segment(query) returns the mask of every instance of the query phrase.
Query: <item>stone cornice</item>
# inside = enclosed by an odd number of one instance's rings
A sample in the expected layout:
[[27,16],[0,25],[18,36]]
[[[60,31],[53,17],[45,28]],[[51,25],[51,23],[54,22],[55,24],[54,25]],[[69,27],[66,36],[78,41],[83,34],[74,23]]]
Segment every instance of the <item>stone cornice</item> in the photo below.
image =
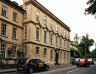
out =
[[0,18],[0,20],[1,20],[8,23],[18,27],[22,29],[24,28],[22,27],[17,25],[4,19]]
[[29,42],[25,42],[22,44],[28,44],[29,43],[38,45],[51,48],[60,50],[70,52],[69,50],[66,50],[53,47],[46,45],[41,44],[33,42],[27,41]]
[[35,0],[30,0],[26,2],[25,1],[25,5],[29,5],[27,4],[31,3],[35,6],[41,10],[53,19],[58,23],[68,30],[69,31],[71,31],[69,27],[58,18],[47,9],[37,1]]
[[2,2],[15,9],[16,11],[17,9],[20,13],[24,14],[25,10],[11,1],[9,0],[0,0]]

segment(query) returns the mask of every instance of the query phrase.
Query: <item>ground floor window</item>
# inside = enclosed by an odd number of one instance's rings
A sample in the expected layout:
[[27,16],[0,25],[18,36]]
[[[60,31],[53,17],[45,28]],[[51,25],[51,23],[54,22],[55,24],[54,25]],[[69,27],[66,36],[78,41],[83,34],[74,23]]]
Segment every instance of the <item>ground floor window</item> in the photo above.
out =
[[62,63],[62,52],[60,52],[60,60]]
[[69,61],[69,53],[67,53],[67,61]]
[[50,59],[52,62],[53,58],[53,50],[51,50],[50,53]]
[[66,52],[64,52],[64,62],[66,58]]
[[39,52],[39,47],[36,47],[36,57],[38,60],[40,55]]
[[44,48],[44,61],[47,61],[47,50],[48,49]]
[[5,59],[6,55],[6,45],[1,44],[1,57],[4,57]]
[[12,58],[16,58],[16,47],[14,45],[12,48]]
[[26,59],[27,53],[27,46],[25,46],[24,49],[24,56]]

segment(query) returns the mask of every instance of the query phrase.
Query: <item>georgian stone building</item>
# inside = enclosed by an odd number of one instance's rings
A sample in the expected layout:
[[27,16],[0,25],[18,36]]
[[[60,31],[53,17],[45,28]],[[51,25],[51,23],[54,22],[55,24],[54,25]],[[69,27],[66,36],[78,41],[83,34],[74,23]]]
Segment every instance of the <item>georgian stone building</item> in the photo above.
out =
[[[8,58],[16,59],[20,57],[17,55],[17,51],[20,49],[23,49],[24,51],[22,55],[22,58],[38,58],[46,62],[47,63],[53,64],[57,62],[54,60],[58,59],[58,63],[63,64],[69,63],[70,61],[70,28],[65,24],[58,18],[42,5],[37,1],[35,0],[23,0],[23,5],[19,6],[18,3],[10,1],[11,0],[0,0],[0,40],[1,38],[0,45],[0,51],[1,57]],[[12,47],[16,50],[12,50],[12,51],[9,58],[8,48],[9,48]]]

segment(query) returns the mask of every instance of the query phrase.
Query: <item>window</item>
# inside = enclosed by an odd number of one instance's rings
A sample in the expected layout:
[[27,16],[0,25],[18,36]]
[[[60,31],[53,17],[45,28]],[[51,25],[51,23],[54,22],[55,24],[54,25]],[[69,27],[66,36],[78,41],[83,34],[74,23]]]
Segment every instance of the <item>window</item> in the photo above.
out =
[[65,36],[65,29],[64,31],[64,38]]
[[13,49],[12,52],[12,58],[16,58],[16,47],[14,46],[11,48]]
[[2,23],[1,30],[1,35],[6,36],[6,25]]
[[36,54],[39,54],[39,47],[36,47]]
[[66,52],[64,52],[64,61],[66,58]]
[[56,46],[58,46],[58,37],[56,35]]
[[17,29],[15,28],[13,28],[13,39],[16,39],[17,33]]
[[40,51],[39,47],[36,47],[36,57],[38,60],[40,55],[39,51]]
[[61,26],[60,29],[60,35],[62,31],[62,30]]
[[51,20],[51,26],[50,24],[51,28],[52,29],[53,24],[52,26],[53,22]]
[[27,8],[25,8],[25,20],[27,17]]
[[67,41],[67,48],[69,51],[69,45]]
[[6,45],[1,44],[1,57],[4,57],[5,59],[6,55]]
[[44,42],[47,42],[47,33],[48,32],[44,31]]
[[27,26],[25,26],[25,38],[27,38]]
[[60,52],[60,61],[62,61],[62,52]]
[[51,46],[53,43],[53,34],[51,34]]
[[39,28],[36,27],[36,39],[39,40]]
[[39,11],[37,11],[37,14],[36,21],[39,21]]
[[44,20],[44,25],[47,25],[47,17],[45,15]]
[[25,46],[24,49],[24,56],[26,59],[27,53],[27,46]]
[[2,7],[2,16],[7,17],[7,8],[3,6]]
[[67,53],[67,61],[69,61],[69,53]]
[[17,13],[13,12],[13,21],[17,22]]
[[65,41],[64,39],[64,48],[66,48]]
[[57,30],[57,23],[56,25],[56,32]]
[[51,50],[50,53],[50,59],[52,62],[53,58],[53,50]]
[[44,55],[47,55],[47,50],[48,49],[44,48]]
[[60,37],[60,47],[62,47],[62,39]]

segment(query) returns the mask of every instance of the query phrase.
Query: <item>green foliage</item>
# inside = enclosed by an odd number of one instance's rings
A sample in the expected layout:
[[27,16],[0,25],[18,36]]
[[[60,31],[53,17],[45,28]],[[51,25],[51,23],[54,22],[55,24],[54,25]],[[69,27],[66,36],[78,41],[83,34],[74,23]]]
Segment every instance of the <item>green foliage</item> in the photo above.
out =
[[83,57],[87,58],[92,58],[92,55],[90,54],[88,54]]
[[81,54],[80,50],[75,50],[74,48],[70,47],[71,56],[74,57],[73,53],[74,55],[74,51],[75,52],[77,56],[75,56],[79,58],[82,57],[82,52]]
[[79,37],[77,36],[79,35],[75,33],[74,41],[76,46],[77,46],[79,42],[78,41]]
[[[88,0],[87,3],[88,6],[89,4],[89,7],[85,9],[85,15],[88,14],[95,15],[96,11],[96,0]],[[96,15],[95,18],[96,20]]]
[[92,45],[93,45],[94,41],[93,39],[89,39],[89,35],[87,33],[86,36],[82,36],[82,38],[80,44],[79,43],[78,47],[82,47],[83,51],[82,55],[83,54],[84,56],[85,52],[85,48],[86,50],[86,54],[89,54],[91,52],[89,50]]
[[96,58],[96,49],[95,49],[91,52],[90,53],[92,56],[92,58]]

